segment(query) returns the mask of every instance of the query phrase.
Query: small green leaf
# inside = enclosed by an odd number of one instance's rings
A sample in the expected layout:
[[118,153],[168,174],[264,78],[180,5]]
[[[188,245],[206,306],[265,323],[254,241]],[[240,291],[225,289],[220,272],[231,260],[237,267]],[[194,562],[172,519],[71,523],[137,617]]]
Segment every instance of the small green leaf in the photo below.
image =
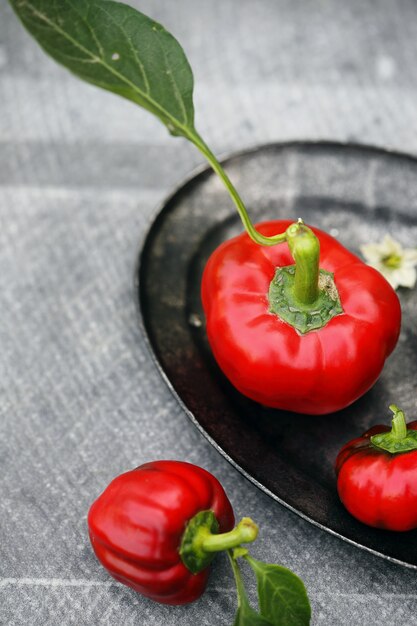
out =
[[257,578],[260,613],[274,626],[306,626],[310,624],[311,614],[311,609],[306,590],[304,585],[300,578],[286,568],[281,566],[263,563],[247,555],[246,559],[255,573]]
[[245,603],[238,608],[233,626],[272,626],[271,622],[263,617],[249,606],[249,604]]
[[250,606],[238,564],[236,557],[235,559],[236,549],[234,550],[229,550],[227,554],[235,577],[238,599],[238,608],[233,626],[272,626],[271,622],[270,622],[256,611]]
[[160,24],[127,5],[109,0],[10,0],[12,6],[24,25],[46,52],[80,78],[131,100],[153,113],[166,125],[171,133],[191,138],[194,134],[193,79],[192,71],[181,46]]

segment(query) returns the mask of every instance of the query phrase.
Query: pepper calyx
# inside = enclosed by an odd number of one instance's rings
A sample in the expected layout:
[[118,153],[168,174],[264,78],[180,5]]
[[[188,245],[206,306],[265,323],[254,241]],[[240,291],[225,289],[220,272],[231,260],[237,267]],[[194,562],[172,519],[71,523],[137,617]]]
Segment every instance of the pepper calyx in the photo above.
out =
[[322,328],[335,316],[344,312],[332,273],[319,268],[320,252],[320,243],[318,238],[312,230],[300,218],[297,222],[290,225],[286,231],[286,240],[295,264],[277,268],[274,276],[270,284],[268,295],[269,299],[270,311],[302,334]]
[[392,427],[390,431],[373,435],[370,438],[372,445],[379,449],[383,450],[392,454],[404,453],[410,451],[417,450],[417,431],[409,429],[407,429],[404,412],[395,405],[390,405],[390,410],[393,412],[394,416],[392,420]]
[[258,534],[258,526],[249,518],[243,518],[235,528],[228,532],[219,534],[219,524],[212,510],[201,511],[189,520],[182,538],[179,553],[184,564],[192,573],[196,574],[205,569],[210,563],[217,552],[224,551],[239,547],[241,543],[248,543],[254,541]]
[[302,334],[322,328],[334,317],[344,312],[341,303],[337,288],[334,281],[333,274],[321,269],[318,278],[318,298],[311,304],[305,305],[299,302],[294,296],[294,288],[296,269],[295,265],[277,268],[274,277],[271,282],[268,295],[270,312],[275,314],[293,327]]

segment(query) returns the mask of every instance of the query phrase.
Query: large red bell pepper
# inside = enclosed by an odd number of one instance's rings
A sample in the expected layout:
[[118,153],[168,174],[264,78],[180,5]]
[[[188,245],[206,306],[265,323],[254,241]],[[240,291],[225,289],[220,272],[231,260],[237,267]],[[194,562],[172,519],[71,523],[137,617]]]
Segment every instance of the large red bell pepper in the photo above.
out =
[[[217,362],[227,377],[242,394],[266,406],[310,414],[326,414],[343,408],[355,401],[374,384],[381,372],[386,358],[395,347],[400,331],[401,311],[397,295],[382,275],[364,263],[329,235],[317,229],[310,229],[300,221],[296,224],[286,221],[271,221],[256,226],[263,245],[258,245],[245,233],[225,242],[216,249],[208,260],[202,279],[202,300],[206,318],[208,339]],[[270,239],[278,232],[283,232],[279,243],[272,245]]]
[[341,450],[336,460],[337,486],[340,499],[351,514],[359,520],[368,525],[389,530],[406,531],[417,527],[417,420],[406,425],[404,415],[395,405],[390,405],[394,415],[391,429],[387,426],[381,425],[375,426],[359,437],[347,443]]
[[253,541],[257,534],[257,526],[248,518],[244,518],[233,530],[234,516],[231,505],[219,481],[204,469],[188,463],[176,461],[157,461],[145,464],[114,479],[91,507],[88,516],[89,533],[93,548],[98,559],[114,578],[158,602],[175,605],[191,602],[203,593],[208,579],[209,565],[216,552],[238,546],[242,542]]

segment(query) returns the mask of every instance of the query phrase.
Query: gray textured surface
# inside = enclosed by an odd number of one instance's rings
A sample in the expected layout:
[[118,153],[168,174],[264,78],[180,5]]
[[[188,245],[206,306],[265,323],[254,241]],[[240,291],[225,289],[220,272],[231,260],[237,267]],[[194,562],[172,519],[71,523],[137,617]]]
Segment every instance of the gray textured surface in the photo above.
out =
[[[192,606],[174,609],[153,604],[120,585],[113,584],[91,554],[84,522],[89,504],[115,474],[150,459],[172,457],[198,463],[219,476],[239,514],[255,517],[262,529],[256,555],[290,566],[305,579],[313,605],[313,625],[417,625],[416,574],[359,551],[321,532],[273,502],[237,474],[192,427],[158,376],[137,327],[132,278],[138,243],[154,207],[200,159],[191,146],[169,137],[162,125],[131,104],[79,82],[43,55],[17,22],[4,0],[0,4],[0,375],[1,397],[0,448],[0,625],[31,625],[231,624],[235,600],[225,560],[220,558],[205,596]],[[196,3],[190,0],[133,3],[164,23],[183,43],[195,72],[197,121],[200,131],[218,153],[272,140],[306,138],[352,139],[417,153],[417,72],[417,6],[413,0],[383,1],[217,0]]]

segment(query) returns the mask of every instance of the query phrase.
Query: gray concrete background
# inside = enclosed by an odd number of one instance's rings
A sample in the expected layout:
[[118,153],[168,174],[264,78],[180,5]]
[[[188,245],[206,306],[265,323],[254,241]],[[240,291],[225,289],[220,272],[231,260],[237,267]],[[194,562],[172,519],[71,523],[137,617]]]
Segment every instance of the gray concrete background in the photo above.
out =
[[[206,594],[195,604],[177,609],[158,605],[111,581],[92,555],[86,531],[86,513],[91,502],[115,475],[150,459],[175,458],[196,462],[215,474],[224,484],[238,516],[249,515],[258,521],[262,531],[254,555],[290,567],[304,578],[313,606],[313,626],[417,624],[416,574],[360,551],[320,531],[277,504],[243,479],[195,430],[160,379],[138,329],[131,281],[140,238],[152,211],[172,187],[201,160],[196,151],[182,140],[171,138],[158,122],[130,103],[78,81],[43,54],[18,23],[5,0],[0,5],[0,414],[0,625],[92,625],[232,624],[235,602],[232,579],[225,559],[218,559]],[[326,138],[370,143],[417,154],[417,4],[412,0],[352,0],[348,2],[325,0],[230,0],[194,1],[145,0],[131,3],[162,22],[182,42],[195,72],[197,127],[218,154],[273,140]],[[247,579],[252,596],[255,585]]]

